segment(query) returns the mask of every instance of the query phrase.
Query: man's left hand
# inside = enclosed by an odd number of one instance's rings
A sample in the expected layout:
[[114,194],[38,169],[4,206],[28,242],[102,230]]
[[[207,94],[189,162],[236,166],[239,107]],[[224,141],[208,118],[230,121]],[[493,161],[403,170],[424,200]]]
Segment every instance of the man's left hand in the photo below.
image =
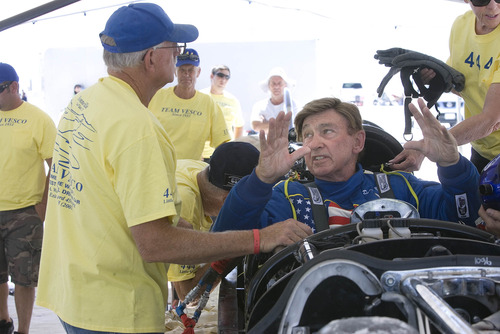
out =
[[423,154],[430,160],[439,164],[440,166],[445,167],[456,164],[459,160],[460,156],[458,152],[458,146],[454,137],[434,116],[427,107],[425,102],[421,97],[418,100],[420,111],[412,104],[409,105],[410,110],[421,129],[423,136],[423,140],[408,142],[404,145],[405,149],[413,149],[419,151]]

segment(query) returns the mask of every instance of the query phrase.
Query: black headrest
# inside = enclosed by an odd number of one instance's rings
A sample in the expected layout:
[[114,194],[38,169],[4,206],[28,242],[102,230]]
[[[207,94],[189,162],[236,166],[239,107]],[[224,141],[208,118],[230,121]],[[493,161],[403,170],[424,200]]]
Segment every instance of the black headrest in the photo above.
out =
[[379,126],[368,121],[363,121],[363,125],[366,135],[365,145],[363,150],[359,157],[359,161],[365,170],[376,172],[380,171],[380,165],[387,162],[393,158],[403,150],[401,143],[391,135],[385,131]]

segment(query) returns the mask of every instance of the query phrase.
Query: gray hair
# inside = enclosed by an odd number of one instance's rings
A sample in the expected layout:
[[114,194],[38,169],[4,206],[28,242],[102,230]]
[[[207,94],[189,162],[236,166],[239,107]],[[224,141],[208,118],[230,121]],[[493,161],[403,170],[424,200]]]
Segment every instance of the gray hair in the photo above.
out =
[[[113,53],[103,49],[103,59],[105,64],[110,70],[115,71],[120,71],[125,68],[131,68],[139,66],[143,61],[148,48],[144,50],[135,52],[123,53]],[[101,38],[101,42],[108,45],[117,46],[113,38],[102,34]],[[164,42],[152,47],[160,46]]]

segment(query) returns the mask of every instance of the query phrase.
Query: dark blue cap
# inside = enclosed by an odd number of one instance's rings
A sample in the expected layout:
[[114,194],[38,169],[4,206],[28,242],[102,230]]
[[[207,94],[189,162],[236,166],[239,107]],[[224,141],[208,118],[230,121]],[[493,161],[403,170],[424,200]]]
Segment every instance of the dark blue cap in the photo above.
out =
[[2,83],[8,81],[14,81],[18,82],[19,78],[15,70],[11,65],[4,63],[0,63],[0,83]]
[[186,64],[190,64],[195,66],[198,67],[200,63],[200,60],[199,55],[197,51],[193,49],[187,48],[183,54],[177,56],[176,68]]

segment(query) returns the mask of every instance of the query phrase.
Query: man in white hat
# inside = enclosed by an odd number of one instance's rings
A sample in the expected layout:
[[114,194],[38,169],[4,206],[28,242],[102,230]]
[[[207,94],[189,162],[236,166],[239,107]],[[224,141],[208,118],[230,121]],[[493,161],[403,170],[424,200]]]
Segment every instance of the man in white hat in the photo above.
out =
[[[266,80],[262,81],[260,84],[262,89],[271,93],[270,97],[255,103],[252,110],[251,121],[253,130],[257,131],[264,130],[267,135],[267,133],[269,126],[269,119],[276,118],[280,111],[288,111],[286,107],[285,88],[293,86],[293,81],[289,78],[284,70],[279,67],[274,67],[269,73]],[[290,98],[292,114],[292,120],[290,124],[290,128],[293,127],[293,120],[295,115],[298,110],[296,103]]]

